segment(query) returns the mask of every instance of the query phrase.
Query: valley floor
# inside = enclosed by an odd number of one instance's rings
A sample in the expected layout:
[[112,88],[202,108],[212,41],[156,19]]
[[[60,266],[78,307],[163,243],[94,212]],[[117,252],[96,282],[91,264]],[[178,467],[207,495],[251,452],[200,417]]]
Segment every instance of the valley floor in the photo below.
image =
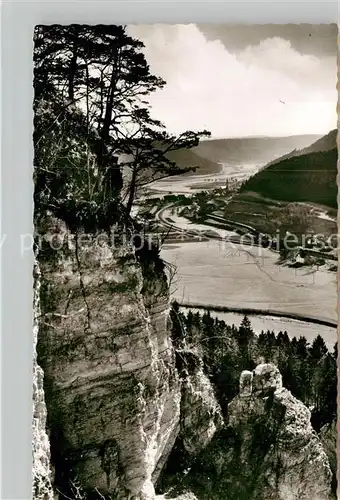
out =
[[[296,268],[280,265],[278,253],[268,249],[236,244],[240,236],[232,228],[228,230],[216,227],[214,220],[210,226],[208,216],[204,224],[194,223],[180,215],[180,210],[163,204],[159,220],[167,225],[174,225],[178,235],[162,246],[161,255],[163,259],[176,267],[176,274],[171,286],[172,298],[180,302],[231,307],[238,307],[295,314],[337,323],[337,298],[336,273],[329,270],[333,263],[329,261],[318,269],[316,266]],[[321,334],[330,347],[336,340],[336,328],[284,319],[275,319],[256,316],[251,319],[256,330],[276,327],[286,331],[291,335],[305,335],[310,342],[317,334]],[[160,181],[153,186],[154,192],[161,196],[167,192],[192,194],[205,181],[207,190],[210,182],[221,181],[227,174],[234,178],[238,178],[241,172],[229,171],[225,165],[220,174],[211,177],[195,175]],[[263,221],[271,219],[270,211],[276,209],[271,200],[259,200],[249,197],[240,203],[231,202],[228,218],[251,225],[260,231],[267,228],[257,228],[257,220]],[[315,229],[328,234],[336,223],[333,216],[329,216],[326,210],[312,206]],[[229,238],[231,241],[203,238],[199,241],[194,241],[195,237],[188,237],[191,231],[202,233],[215,233],[215,237]],[[257,170],[258,166],[250,165],[244,171],[247,177]],[[176,239],[181,232],[187,237]],[[256,217],[248,218],[251,211]],[[237,324],[237,316],[233,317]]]
[[177,266],[177,277],[173,286],[173,296],[178,299],[198,303],[255,308],[298,313],[307,315],[312,313],[321,319],[336,320],[336,305],[337,301],[336,286],[336,277],[333,273],[325,271],[314,271],[306,268],[296,269],[279,266],[277,262],[277,255],[269,250],[250,247],[246,249],[226,242],[209,241],[209,242],[186,243],[164,246],[162,250],[162,257],[167,261]]
[[[278,254],[268,249],[239,245],[225,241],[210,240],[195,242],[185,242],[163,245],[161,254],[164,260],[176,266],[177,270],[172,286],[172,297],[177,300],[205,305],[210,304],[218,306],[239,307],[298,314],[336,322],[337,318],[336,307],[337,301],[336,274],[325,269],[305,268],[295,269],[278,265]],[[275,328],[286,329],[292,335],[305,335],[310,341],[319,334],[323,336],[328,345],[333,345],[336,340],[336,328],[307,324],[303,328],[301,322],[291,322],[287,324],[288,319],[276,320]],[[197,226],[178,216],[168,214],[178,227],[202,230],[205,226]],[[262,320],[258,317],[251,320],[261,329],[265,329],[269,319]],[[273,325],[273,319],[268,323]]]

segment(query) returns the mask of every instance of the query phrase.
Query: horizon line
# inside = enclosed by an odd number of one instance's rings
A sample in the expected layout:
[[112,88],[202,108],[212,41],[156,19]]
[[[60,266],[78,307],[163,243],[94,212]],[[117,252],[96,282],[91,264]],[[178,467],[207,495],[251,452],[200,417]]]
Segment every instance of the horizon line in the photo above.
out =
[[289,138],[307,136],[312,136],[316,137],[317,136],[321,138],[329,133],[334,130],[336,130],[336,128],[330,131],[321,133],[306,133],[286,135],[247,135],[241,136],[243,135],[233,136],[212,136],[208,138],[201,139],[201,141],[199,142],[215,140],[232,139],[246,139],[250,138],[254,139],[269,138]]

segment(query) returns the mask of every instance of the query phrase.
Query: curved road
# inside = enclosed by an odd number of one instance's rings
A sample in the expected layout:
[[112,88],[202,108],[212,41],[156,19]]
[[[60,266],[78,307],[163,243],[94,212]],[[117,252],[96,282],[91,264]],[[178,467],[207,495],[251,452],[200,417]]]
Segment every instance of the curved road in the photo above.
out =
[[[249,239],[249,243],[244,237],[241,242],[241,236],[229,230],[221,228],[220,229],[214,226],[210,226],[209,224],[205,223],[198,224],[203,228],[198,231],[194,229],[192,230],[181,227],[170,221],[164,216],[164,212],[176,206],[173,203],[162,208],[155,213],[155,220],[160,222],[167,228],[186,233],[189,236],[196,236],[203,237],[207,239],[216,240],[222,240],[229,241],[233,243],[247,245],[251,245],[252,243]],[[242,224],[235,223],[231,222],[235,227],[239,226],[243,228],[246,227]],[[219,231],[226,233],[231,233],[226,236],[220,236]],[[246,226],[254,232],[256,232],[254,228],[250,228],[250,226]]]

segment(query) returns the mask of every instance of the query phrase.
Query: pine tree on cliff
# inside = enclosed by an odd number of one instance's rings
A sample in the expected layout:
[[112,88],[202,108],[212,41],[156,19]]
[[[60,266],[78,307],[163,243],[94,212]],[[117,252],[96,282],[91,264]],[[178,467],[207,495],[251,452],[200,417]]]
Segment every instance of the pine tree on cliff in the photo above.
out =
[[[81,25],[58,26],[37,26],[35,33],[34,63],[35,115],[35,129],[34,136],[35,152],[36,208],[44,200],[43,210],[49,209],[74,224],[92,221],[92,226],[98,229],[116,222],[119,215],[118,203],[122,186],[122,172],[116,158],[123,153],[131,155],[126,164],[132,172],[124,218],[128,219],[138,186],[150,182],[154,178],[171,175],[183,171],[167,158],[167,152],[183,147],[189,148],[197,144],[202,134],[189,131],[177,136],[167,134],[162,124],[150,116],[147,96],[165,85],[164,80],[152,74],[142,51],[143,43],[129,36],[124,26],[100,25],[91,26]],[[56,181],[64,180],[64,187],[57,187]]]
[[146,60],[139,51],[143,47],[142,43],[128,36],[123,26],[105,25],[86,26],[82,25],[54,26],[38,26],[36,30],[35,57],[35,81],[36,97],[45,95],[42,85],[49,82],[68,108],[73,109],[78,103],[82,108],[87,127],[96,131],[96,137],[91,145],[96,157],[96,166],[101,174],[101,182],[109,173],[115,182],[113,188],[119,190],[122,184],[121,174],[115,158],[116,141],[122,120],[129,119],[133,109],[143,96],[164,85],[165,81],[150,74]]
[[319,335],[314,339],[314,340],[311,347],[309,349],[309,354],[312,360],[317,362],[318,361],[322,359],[323,357],[327,352],[327,347],[323,338]]
[[315,408],[313,418],[316,430],[319,430],[324,424],[332,422],[336,419],[337,411],[337,361],[332,354],[328,352],[319,362],[317,368],[317,373],[313,380],[313,384],[315,391]]
[[241,348],[247,348],[251,339],[252,339],[254,335],[254,331],[252,330],[251,323],[248,317],[246,316],[245,315],[240,325],[238,332],[238,341]]
[[200,138],[209,136],[211,134],[206,131],[197,132],[189,131],[184,132],[178,136],[169,134],[165,131],[162,123],[154,120],[150,117],[149,110],[145,109],[137,109],[133,114],[136,127],[135,133],[126,136],[120,143],[120,151],[126,154],[128,158],[122,165],[130,170],[131,174],[128,189],[126,195],[127,200],[126,207],[126,214],[129,216],[136,195],[139,189],[154,181],[187,172],[196,168],[194,167],[181,167],[169,157],[169,153],[183,149],[189,149],[199,144]]
[[240,354],[240,366],[241,370],[253,368],[253,363],[251,359],[250,352],[249,348],[251,339],[254,337],[254,331],[252,330],[251,323],[248,317],[245,315],[240,325],[237,338],[239,346]]

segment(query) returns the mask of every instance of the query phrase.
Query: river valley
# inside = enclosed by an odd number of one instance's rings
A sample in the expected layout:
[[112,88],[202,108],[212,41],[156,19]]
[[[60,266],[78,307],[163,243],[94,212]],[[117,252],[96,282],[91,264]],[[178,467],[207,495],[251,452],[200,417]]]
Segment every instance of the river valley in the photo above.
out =
[[[337,301],[336,274],[325,269],[307,268],[303,267],[296,269],[280,265],[277,252],[255,246],[241,245],[226,240],[237,233],[200,224],[196,224],[181,216],[176,209],[170,207],[162,211],[162,217],[184,232],[193,231],[200,233],[207,230],[212,230],[224,239],[220,241],[212,239],[206,241],[186,242],[182,241],[163,245],[161,253],[163,259],[176,266],[176,276],[171,285],[172,298],[180,302],[204,305],[224,306],[230,308],[245,308],[295,314],[302,317],[314,317],[327,322],[334,322],[334,327],[289,319],[262,315],[250,316],[254,330],[258,333],[262,330],[287,331],[290,337],[304,335],[310,343],[318,334],[322,335],[328,346],[333,346],[337,339],[336,327],[337,316],[336,307]],[[212,314],[228,322],[239,325],[243,316],[236,313],[213,312]],[[193,175],[190,184],[200,183],[205,176]],[[177,185],[181,193],[187,181],[178,182],[172,188],[174,194]],[[164,193],[164,181],[160,186],[158,194]],[[167,179],[167,187],[171,183],[171,179]],[[217,178],[221,179],[221,174],[217,174]],[[210,176],[212,183],[215,176]]]

